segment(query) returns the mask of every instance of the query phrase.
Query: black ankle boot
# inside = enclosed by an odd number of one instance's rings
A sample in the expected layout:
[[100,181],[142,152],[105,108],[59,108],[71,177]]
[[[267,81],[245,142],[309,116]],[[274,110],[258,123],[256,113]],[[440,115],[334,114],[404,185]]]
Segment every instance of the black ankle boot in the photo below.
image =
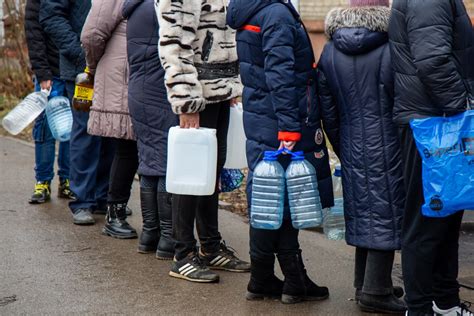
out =
[[[393,286],[393,293],[397,298],[401,298],[405,295],[403,287],[397,286]],[[357,303],[359,302],[362,295],[362,289],[358,288],[356,288],[355,295],[355,302]]]
[[168,193],[164,192],[158,192],[158,205],[159,223],[161,234],[158,244],[156,254],[156,258],[163,260],[172,260],[174,256],[175,252],[175,242],[172,236],[173,231],[172,228],[172,205],[171,199],[172,195]]
[[246,296],[247,300],[262,300],[266,298],[275,299],[281,298],[282,294],[283,286],[283,282],[274,275],[274,265],[275,261],[274,259],[265,261],[251,258],[251,277],[247,289],[247,294]]
[[310,301],[323,300],[329,297],[329,293],[328,288],[318,286],[313,282],[308,277],[301,258],[301,254],[283,255],[278,255],[280,266],[285,277],[282,296],[282,303],[287,304],[292,304],[304,301]]
[[302,259],[301,252],[300,250],[299,257],[300,266],[303,271],[304,276],[305,280],[306,294],[305,300],[308,301],[315,301],[324,300],[328,298],[329,296],[329,291],[327,287],[321,287],[319,286],[311,280],[307,274],[303,260]]
[[140,188],[141,209],[143,222],[138,248],[138,253],[152,253],[156,252],[160,234],[159,227],[158,211],[157,202],[157,194],[156,189],[148,188]]
[[359,303],[360,309],[365,312],[376,313],[391,314],[395,314],[404,315],[407,309],[407,308],[404,302],[393,294],[385,295],[371,295],[362,293]]
[[129,224],[126,220],[126,203],[121,203],[119,204],[107,204],[107,212],[105,220],[105,225],[102,232],[106,235],[116,238],[123,239],[130,239],[137,238],[137,233],[135,229],[129,225]]

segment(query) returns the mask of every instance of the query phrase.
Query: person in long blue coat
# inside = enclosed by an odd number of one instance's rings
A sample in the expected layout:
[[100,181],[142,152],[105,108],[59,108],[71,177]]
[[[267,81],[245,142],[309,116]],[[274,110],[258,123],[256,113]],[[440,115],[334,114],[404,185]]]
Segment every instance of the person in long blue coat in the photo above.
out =
[[361,308],[366,311],[403,313],[406,309],[405,305],[397,296],[402,296],[402,289],[398,288],[394,291],[391,277],[395,251],[401,248],[400,233],[405,195],[403,185],[400,145],[392,111],[394,102],[393,77],[387,31],[390,12],[388,0],[352,0],[350,8],[331,10],[326,20],[326,33],[330,40],[324,48],[318,67],[320,96],[322,108],[324,129],[336,153],[341,160],[345,218],[346,222],[346,240],[348,244],[356,247],[355,264],[355,279],[356,297]]
[[[229,5],[227,17],[228,25],[237,30],[237,47],[243,86],[244,126],[247,139],[247,154],[249,173],[247,196],[251,198],[252,177],[254,169],[263,156],[264,151],[274,151],[280,148],[292,150],[304,151],[306,159],[316,167],[321,200],[323,207],[333,206],[332,183],[324,135],[321,128],[320,111],[317,101],[315,78],[315,61],[310,40],[298,14],[291,2],[280,0],[232,0]],[[275,231],[250,228],[251,279],[248,286],[247,299],[253,299],[268,296],[282,297],[282,303],[293,303],[305,300],[320,300],[328,297],[330,291],[325,287],[319,287],[309,279],[305,270],[298,241],[298,230],[294,229],[288,215],[288,201],[286,201],[284,221],[280,229]],[[284,283],[274,276],[275,253],[285,277]],[[288,166],[290,158],[282,155],[279,160],[284,167]]]
[[157,49],[159,28],[155,13],[153,0],[129,0],[124,3],[123,14],[127,21],[127,49],[129,65],[129,79],[128,102],[139,153],[139,162],[138,173],[140,177],[140,193],[143,225],[138,248],[138,253],[147,253],[156,252],[157,258],[171,260],[174,255],[174,242],[172,235],[171,195],[166,190],[167,140],[170,127],[178,125],[179,121],[177,116],[172,111],[167,96],[164,80],[165,72],[161,65]]

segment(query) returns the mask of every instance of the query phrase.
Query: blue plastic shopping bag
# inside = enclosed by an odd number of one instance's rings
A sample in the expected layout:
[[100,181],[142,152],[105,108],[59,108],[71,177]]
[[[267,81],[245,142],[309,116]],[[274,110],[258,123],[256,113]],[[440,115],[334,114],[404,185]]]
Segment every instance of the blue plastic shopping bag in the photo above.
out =
[[422,158],[422,172],[425,203],[422,208],[422,212],[425,216],[434,217],[446,217],[460,210],[474,210],[474,109],[452,117],[440,117],[412,120],[411,125],[417,146]]
[[226,169],[224,168],[221,173],[220,186],[221,193],[222,192],[231,192],[237,189],[241,186],[244,179],[244,173],[239,169]]

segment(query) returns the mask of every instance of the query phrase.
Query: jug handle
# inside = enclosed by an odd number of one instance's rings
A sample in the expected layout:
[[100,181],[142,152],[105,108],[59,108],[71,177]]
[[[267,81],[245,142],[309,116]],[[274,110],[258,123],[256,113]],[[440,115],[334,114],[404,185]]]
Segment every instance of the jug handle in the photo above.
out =
[[48,98],[50,95],[52,90],[52,86],[48,89],[41,89],[42,94],[43,92]]
[[277,157],[281,155],[282,154],[288,154],[294,156],[295,154],[295,153],[288,149],[284,148],[283,148],[281,149],[280,149],[276,151],[271,152],[271,155],[276,158]]
[[278,156],[282,154],[286,154],[291,155],[292,159],[296,160],[303,159],[304,159],[304,153],[303,151],[299,151],[295,152],[290,150],[286,148],[283,148],[275,152],[275,155]]

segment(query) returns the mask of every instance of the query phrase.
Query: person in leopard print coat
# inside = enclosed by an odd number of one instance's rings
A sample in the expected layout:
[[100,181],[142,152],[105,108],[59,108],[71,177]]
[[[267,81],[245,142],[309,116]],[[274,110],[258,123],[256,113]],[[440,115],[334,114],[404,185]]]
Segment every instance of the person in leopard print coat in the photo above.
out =
[[[165,83],[168,98],[173,112],[179,115],[181,128],[195,128],[204,127],[216,129],[218,145],[217,180],[225,162],[226,156],[230,106],[234,99],[241,95],[242,88],[239,76],[239,67],[236,50],[235,31],[226,25],[226,0],[155,0],[155,7],[160,27],[158,48],[161,63],[165,72]],[[223,243],[218,228],[218,186],[216,182],[216,192],[210,196],[173,195],[172,200],[173,226],[173,236],[176,241],[174,261],[169,275],[194,282],[219,282],[219,276],[208,269],[213,268],[235,272],[249,272],[250,264],[237,258],[231,250]],[[194,225],[195,221],[200,242],[200,250],[198,254],[194,235]]]
[[235,38],[236,32],[224,24],[226,8],[224,0],[196,0],[160,1],[155,1],[160,27],[159,51],[162,64],[166,71],[165,80],[168,92],[168,98],[176,114],[201,112],[205,109],[206,105],[230,100],[241,95],[242,88],[239,76],[239,65],[237,55]]

